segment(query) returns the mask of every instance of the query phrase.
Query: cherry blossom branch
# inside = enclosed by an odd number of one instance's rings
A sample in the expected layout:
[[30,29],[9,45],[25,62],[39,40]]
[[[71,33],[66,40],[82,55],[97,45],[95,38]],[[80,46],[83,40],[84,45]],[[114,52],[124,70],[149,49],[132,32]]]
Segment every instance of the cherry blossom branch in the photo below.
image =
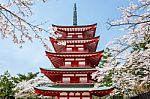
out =
[[[1,33],[5,38],[7,34],[8,35],[12,36],[13,38],[14,43],[21,44],[21,47],[23,42],[24,44],[24,40],[22,39],[26,38],[30,41],[32,42],[32,38],[34,38],[39,39],[42,44],[48,49],[48,47],[46,43],[45,42],[46,38],[45,38],[38,34],[39,32],[43,32],[47,33],[56,38],[58,37],[53,33],[49,31],[51,30],[47,30],[41,27],[40,26],[46,23],[46,22],[36,25],[34,25],[29,22],[24,18],[32,15],[32,11],[31,8],[32,4],[32,0],[23,1],[13,0],[8,0],[7,4],[0,4],[0,19]],[[18,8],[14,11],[10,8],[12,7],[16,7]],[[31,31],[30,33],[30,30],[34,32],[34,34],[33,35]],[[47,0],[41,0],[44,2]],[[20,36],[19,40],[18,37],[18,36]],[[4,30],[4,26],[6,26],[5,28]],[[11,28],[11,32],[10,30]]]

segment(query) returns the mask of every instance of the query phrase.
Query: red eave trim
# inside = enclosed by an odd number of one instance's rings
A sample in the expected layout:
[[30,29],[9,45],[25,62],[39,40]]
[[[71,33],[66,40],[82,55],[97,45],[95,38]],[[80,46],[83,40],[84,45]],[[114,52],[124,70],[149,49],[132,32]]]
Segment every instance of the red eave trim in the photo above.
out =
[[[82,40],[80,41],[85,40],[90,40],[92,41],[87,41],[82,43],[94,42],[98,42],[100,37],[101,36],[98,36],[93,38],[89,38],[83,39],[85,38],[76,39],[72,38],[68,39],[55,39],[51,37],[50,38],[51,43],[53,44],[55,41],[57,44],[57,41],[67,41],[65,42],[70,41],[78,41]],[[74,42],[78,44],[80,42]],[[71,42],[71,44],[72,44],[72,43]]]
[[89,25],[74,26],[61,26],[52,24],[53,27],[64,28],[78,28],[82,27],[80,28],[85,27],[90,27],[97,26],[97,23]]
[[113,92],[114,88],[110,88],[112,89],[104,90],[95,90],[90,92],[91,94],[97,96],[101,97],[107,95],[108,95]]
[[90,74],[97,71],[98,70],[94,70],[80,71],[81,70],[77,71],[68,71],[66,70],[62,71],[56,70],[58,71],[54,70],[49,70],[42,68],[40,68],[41,72],[42,73],[46,75],[49,74],[57,74],[55,75],[60,74],[64,74],[65,73],[69,74],[76,73],[81,74],[85,74],[89,73]]
[[101,36],[96,36],[98,37],[88,38],[66,38],[60,39],[62,38],[55,39],[51,37],[49,38],[51,39],[55,40],[53,41],[62,40],[90,40],[94,39],[95,40],[99,38]]
[[[71,32],[69,33],[78,32],[83,32],[88,31],[92,29],[94,29],[95,32],[96,28],[96,25],[98,24],[94,24],[90,25],[78,26],[62,26],[52,25],[54,29],[56,26],[57,30],[56,29],[55,34],[59,33],[58,34],[66,33]],[[86,28],[83,30],[81,29],[79,30],[76,28]],[[73,29],[77,29],[78,30],[71,30]],[[68,31],[68,29],[69,29],[69,30]],[[94,34],[95,36],[95,33]]]
[[59,94],[59,92],[57,91],[46,90],[42,90],[40,89],[34,88],[35,93],[44,95],[45,96],[58,96]]
[[[53,95],[58,96],[60,92],[62,92],[61,90],[57,91],[53,90],[44,90],[36,88],[34,88],[35,92],[35,93],[44,95],[49,96],[55,96]],[[113,93],[111,92],[115,89],[114,88],[106,90],[101,90],[87,91],[81,91],[83,90],[77,92],[90,92],[91,95],[94,95],[102,97],[102,96],[109,95],[111,93]],[[75,92],[77,91],[73,91],[73,90],[70,92]],[[64,92],[68,92],[69,91],[62,91]]]
[[101,56],[103,55],[103,51],[96,52],[92,53],[54,53],[46,51],[45,50],[46,56],[51,57],[51,56],[56,57],[88,57]]

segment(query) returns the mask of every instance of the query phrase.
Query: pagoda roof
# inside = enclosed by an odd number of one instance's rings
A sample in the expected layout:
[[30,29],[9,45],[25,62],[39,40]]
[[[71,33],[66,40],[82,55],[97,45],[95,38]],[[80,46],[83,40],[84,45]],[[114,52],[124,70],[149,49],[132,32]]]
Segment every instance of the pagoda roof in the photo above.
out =
[[48,56],[59,57],[63,57],[61,58],[66,57],[89,57],[100,56],[104,55],[103,54],[102,55],[103,51],[96,52],[86,53],[54,53],[46,51],[45,51],[47,56],[50,57]]
[[43,86],[39,87],[35,87],[35,89],[38,89],[47,91],[51,90],[49,91],[58,91],[62,92],[60,91],[66,92],[70,92],[81,91],[85,92],[86,91],[90,92],[88,91],[103,91],[113,89],[113,87],[105,87],[107,86],[104,87],[100,87],[96,88],[92,87],[94,88],[90,87],[92,88],[88,87],[80,87],[82,86],[78,87],[71,87],[73,88],[69,87],[68,88],[66,87],[67,88],[62,88],[62,85],[61,87],[55,86],[51,86],[45,87],[47,86]]
[[39,68],[42,69],[50,71],[95,71],[97,69],[93,68]]
[[57,33],[64,33],[71,32],[69,33],[76,32],[82,32],[87,31],[93,29],[94,29],[95,31],[96,27],[97,24],[88,25],[78,26],[61,26],[55,25],[53,24],[52,26],[54,31]]
[[64,28],[81,28],[86,27],[84,28],[96,26],[98,24],[96,23],[88,25],[78,25],[74,26],[76,25],[70,26],[66,26],[56,25],[52,24],[53,27]]
[[[67,45],[70,44],[74,46],[73,44],[84,44],[85,46],[85,50],[88,50],[88,52],[95,52],[98,44],[99,38],[99,36],[98,36],[94,38],[90,38],[82,39],[84,38],[76,39],[55,39],[50,37],[50,40],[56,52],[62,52],[60,53],[64,52],[63,53],[65,52],[66,54],[66,50],[65,50]],[[83,51],[84,54],[86,51]],[[61,44],[62,43],[64,44]]]
[[77,74],[83,73],[81,74],[86,73],[92,73],[96,71],[96,69],[94,68],[40,68],[41,72],[45,74],[58,74],[71,73],[79,73]]
[[61,80],[59,79],[63,77],[61,76],[64,74],[90,74],[97,71],[96,70],[95,68],[81,68],[83,69],[79,68],[60,68],[62,69],[56,68],[46,68],[48,69],[44,68],[40,68],[41,72],[42,73],[46,75],[51,81],[55,82],[59,82]]
[[84,53],[57,53],[47,52],[46,50],[46,55],[47,55],[49,59],[52,63],[54,66],[54,67],[59,68],[64,66],[64,58],[86,58],[86,59],[88,62],[88,68],[89,66],[95,68],[93,67],[97,66],[103,54],[103,51],[98,52]]
[[99,37],[101,36],[96,36],[98,37],[90,38],[71,38],[59,39],[55,39],[50,37],[50,40],[53,42],[65,41],[67,44],[71,44],[78,43],[76,44],[81,43],[88,43],[95,42],[99,41]]
[[89,87],[82,85],[84,86],[71,86],[71,85],[68,87],[64,86],[54,85],[49,84],[48,86],[44,85],[45,86],[38,86],[34,87],[36,93],[43,94],[47,94],[45,93],[49,94],[53,94],[51,93],[55,94],[59,94],[61,92],[89,92],[94,95],[101,96],[107,95],[111,93],[112,92],[114,88],[113,87],[109,87],[103,86],[104,87],[99,87],[87,86]]

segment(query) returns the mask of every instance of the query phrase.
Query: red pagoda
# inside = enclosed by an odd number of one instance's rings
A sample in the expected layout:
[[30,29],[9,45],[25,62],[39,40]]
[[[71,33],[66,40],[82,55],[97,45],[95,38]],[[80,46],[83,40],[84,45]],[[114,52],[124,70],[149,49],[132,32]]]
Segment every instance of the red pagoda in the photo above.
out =
[[77,26],[77,18],[76,5],[75,3],[74,11],[73,26],[62,26],[52,25],[54,30],[55,30],[56,35],[62,35],[56,39],[52,38],[50,38],[50,40],[56,52],[57,53],[47,52],[46,50],[46,55],[52,63],[53,64],[55,68],[40,68],[41,72],[46,76],[53,82],[52,84],[42,85],[37,86],[34,88],[36,93],[41,95],[48,96],[57,97],[57,99],[92,99],[92,95],[99,96],[99,97],[103,96],[108,95],[113,91],[113,87],[94,87],[94,83],[91,79],[91,73],[92,73],[96,71],[95,66],[97,66],[102,56],[103,51],[96,52],[97,44],[98,46],[99,36],[95,38],[96,24],[80,26]]

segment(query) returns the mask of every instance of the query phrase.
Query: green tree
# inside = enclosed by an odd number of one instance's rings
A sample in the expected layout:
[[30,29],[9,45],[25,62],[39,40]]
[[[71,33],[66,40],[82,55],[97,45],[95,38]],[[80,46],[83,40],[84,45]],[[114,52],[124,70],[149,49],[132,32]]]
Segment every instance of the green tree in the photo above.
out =
[[24,81],[27,81],[36,77],[38,77],[36,76],[40,73],[39,72],[35,73],[29,72],[27,75],[23,74],[18,73],[20,74],[16,74],[19,76],[17,77],[13,77],[14,82],[17,83]]
[[15,94],[16,90],[12,89],[15,88],[15,84],[12,78],[12,77],[8,71],[6,71],[6,73],[5,71],[3,75],[0,75],[0,97],[3,99],[13,99]]
[[[108,63],[108,58],[112,56],[110,52],[109,53],[109,48],[106,48],[103,53],[103,56],[99,64],[99,67],[102,68],[103,68],[106,63]],[[103,81],[103,85],[108,86],[112,86],[112,71],[110,71],[109,74],[104,77]]]

